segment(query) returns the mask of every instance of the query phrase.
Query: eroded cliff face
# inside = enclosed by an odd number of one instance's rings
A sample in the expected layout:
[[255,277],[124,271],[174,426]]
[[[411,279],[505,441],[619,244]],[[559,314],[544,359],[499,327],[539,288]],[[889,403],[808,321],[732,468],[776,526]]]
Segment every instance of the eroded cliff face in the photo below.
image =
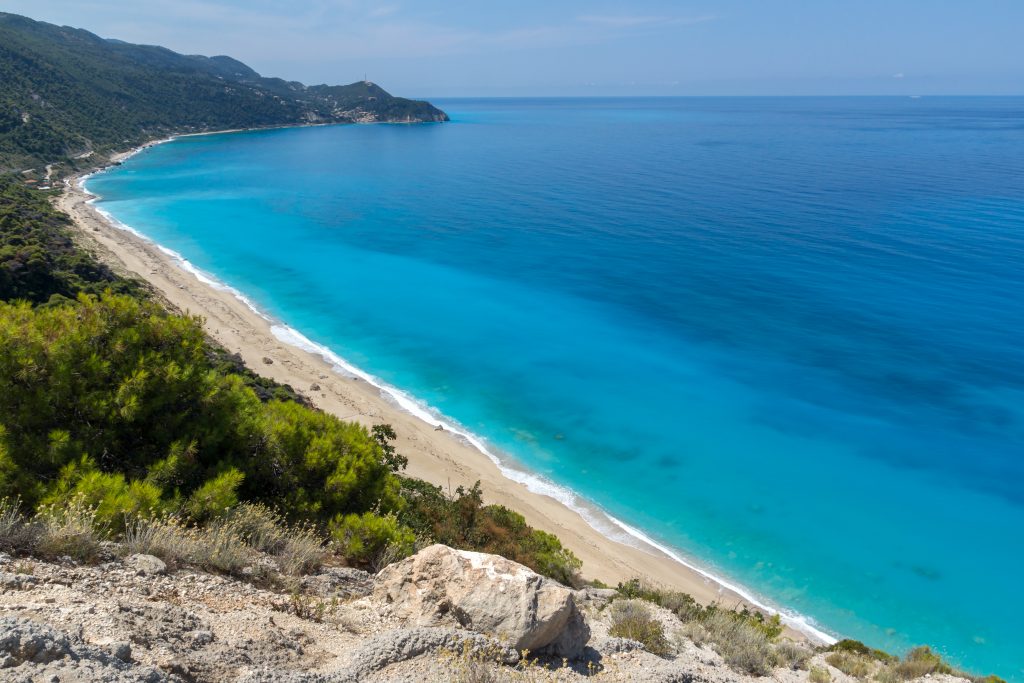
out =
[[[573,591],[501,557],[432,546],[374,576],[351,568],[331,567],[304,578],[282,578],[266,560],[247,571],[248,581],[183,568],[173,572],[159,558],[138,555],[122,557],[114,545],[101,565],[81,566],[0,555],[0,680],[21,681],[339,682],[358,681],[581,681],[588,678],[611,681],[754,681],[730,669],[710,647],[699,647],[683,636],[669,611],[651,608],[668,635],[670,650],[661,657],[649,653],[636,641],[609,636],[609,602],[616,592],[596,589]],[[826,663],[819,653],[802,664],[803,669],[776,669],[774,679],[797,683],[807,680],[809,667],[826,670],[834,683],[854,681]],[[933,675],[932,682],[963,680]]]

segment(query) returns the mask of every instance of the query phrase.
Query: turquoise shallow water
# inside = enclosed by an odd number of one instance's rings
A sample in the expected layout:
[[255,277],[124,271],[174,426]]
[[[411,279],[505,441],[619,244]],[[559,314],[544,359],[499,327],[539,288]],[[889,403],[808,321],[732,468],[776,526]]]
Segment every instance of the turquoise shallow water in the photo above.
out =
[[770,603],[807,615],[825,630],[894,650],[929,642],[964,666],[1024,682],[1024,591],[1017,580],[1024,555],[1024,268],[1024,99],[633,99],[629,100],[456,100],[440,102],[454,120],[445,125],[328,127],[187,138],[155,148],[88,182],[104,210],[242,292],[272,316],[463,425],[522,467],[567,487],[710,570],[750,588]]

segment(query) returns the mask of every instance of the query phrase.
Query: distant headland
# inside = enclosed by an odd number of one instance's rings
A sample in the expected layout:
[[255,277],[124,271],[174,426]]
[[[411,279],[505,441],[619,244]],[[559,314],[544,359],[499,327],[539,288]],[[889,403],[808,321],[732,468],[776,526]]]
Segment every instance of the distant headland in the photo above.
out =
[[0,12],[0,80],[4,83],[0,122],[0,171],[21,171],[54,163],[74,167],[96,164],[93,155],[102,156],[170,135],[232,129],[336,123],[411,123],[448,121],[447,114],[429,103],[396,97],[368,80],[340,86],[315,85],[264,77],[238,60],[225,56],[182,55],[160,46],[138,45],[102,38],[84,30],[37,21],[17,15]]

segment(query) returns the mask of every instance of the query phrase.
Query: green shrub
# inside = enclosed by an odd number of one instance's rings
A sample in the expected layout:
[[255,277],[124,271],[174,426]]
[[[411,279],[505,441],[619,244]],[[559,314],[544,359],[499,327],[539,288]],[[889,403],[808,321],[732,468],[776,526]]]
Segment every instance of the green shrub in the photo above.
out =
[[896,661],[898,658],[883,651],[871,648],[861,642],[850,639],[844,639],[835,643],[828,648],[828,652],[834,652],[847,653],[865,656],[875,660],[883,662]]
[[113,530],[123,530],[126,520],[141,516],[151,516],[157,514],[163,509],[162,492],[157,486],[145,481],[127,481],[122,473],[105,473],[98,470],[92,460],[84,456],[80,460],[70,463],[63,468],[57,481],[43,500],[44,505],[64,505],[75,500],[94,510],[96,523]]
[[230,468],[204,483],[190,495],[185,507],[188,514],[193,520],[200,521],[208,520],[224,514],[238,503],[237,491],[244,480],[244,474],[234,468]]
[[704,616],[701,622],[708,632],[710,641],[729,666],[738,672],[759,676],[769,675],[776,663],[770,638],[759,625],[737,613],[727,610],[713,610]]
[[292,520],[315,518],[327,520],[339,515],[378,508],[387,513],[402,508],[398,481],[384,462],[380,447],[366,429],[359,424],[343,422],[333,416],[292,403],[272,401],[265,406],[262,436],[265,445],[259,469],[251,472],[254,478],[246,487],[250,498],[259,498],[262,491],[273,491],[281,509]]
[[659,656],[667,656],[671,650],[661,622],[653,616],[649,607],[643,601],[630,599],[622,599],[613,601],[610,607],[610,622],[609,635],[634,640],[643,644],[646,650]]
[[[402,507],[398,481],[391,471],[379,440],[394,432],[378,431],[377,438],[364,428],[293,402],[272,401],[263,404],[238,375],[221,375],[212,369],[203,332],[198,319],[167,314],[155,303],[106,294],[98,298],[83,296],[68,305],[46,308],[0,302],[0,387],[0,418],[6,428],[0,435],[0,496],[19,494],[30,508],[53,495],[74,495],[75,482],[66,477],[59,492],[52,490],[65,468],[89,461],[103,474],[122,475],[127,486],[144,480],[130,492],[144,498],[161,490],[164,504],[186,498],[188,512],[198,519],[207,519],[240,500],[274,503],[290,521],[326,521],[339,514],[360,513],[375,507],[388,512]],[[117,481],[94,478],[91,482],[116,498]]]
[[380,561],[386,554],[398,559],[412,554],[416,538],[412,530],[402,525],[394,515],[379,515],[370,511],[360,515],[352,514],[336,517],[330,524],[331,536],[340,552],[345,558],[354,563],[378,569]]

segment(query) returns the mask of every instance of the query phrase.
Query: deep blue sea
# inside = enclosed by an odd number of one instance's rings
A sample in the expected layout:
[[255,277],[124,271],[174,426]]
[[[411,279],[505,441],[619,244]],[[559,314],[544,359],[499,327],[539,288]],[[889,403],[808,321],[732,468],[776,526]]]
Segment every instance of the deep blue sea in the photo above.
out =
[[87,183],[106,211],[246,295],[265,312],[477,434],[509,461],[573,491],[708,570],[739,583],[774,605],[805,615],[826,631],[894,650],[928,642],[971,670],[1024,680],[1024,164],[1024,98],[670,98],[440,100],[451,124],[320,127],[184,138],[152,149]]

